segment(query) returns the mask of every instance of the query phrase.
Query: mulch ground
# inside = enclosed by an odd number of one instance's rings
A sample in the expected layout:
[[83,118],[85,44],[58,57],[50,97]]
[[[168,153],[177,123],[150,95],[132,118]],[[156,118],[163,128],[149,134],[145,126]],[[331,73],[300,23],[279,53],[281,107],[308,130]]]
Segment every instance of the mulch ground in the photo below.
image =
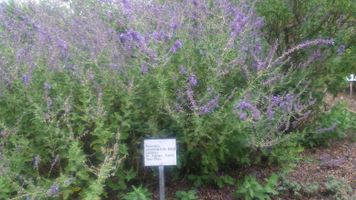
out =
[[309,149],[302,153],[303,160],[299,162],[296,168],[288,175],[288,179],[293,182],[295,182],[305,186],[314,183],[318,184],[321,188],[317,192],[307,196],[296,196],[289,194],[281,195],[282,199],[301,199],[318,200],[322,199],[326,200],[329,199],[331,200],[335,198],[327,194],[325,184],[328,180],[328,177],[333,177],[338,180],[343,181],[352,187],[353,191],[353,197],[351,197],[356,199],[356,145],[355,141],[351,141],[349,138],[342,141],[335,141],[328,147],[322,147],[315,149]]

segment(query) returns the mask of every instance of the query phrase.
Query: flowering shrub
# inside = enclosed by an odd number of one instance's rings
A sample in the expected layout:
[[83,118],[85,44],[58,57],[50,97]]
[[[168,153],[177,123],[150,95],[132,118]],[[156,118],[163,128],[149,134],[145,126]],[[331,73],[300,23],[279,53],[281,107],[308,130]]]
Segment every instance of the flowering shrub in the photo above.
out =
[[[300,49],[318,45],[333,45],[333,40],[319,39],[305,42],[282,53],[276,53],[277,45],[269,45],[264,39],[261,30],[264,20],[256,14],[253,3],[224,0],[187,0],[174,2],[148,1],[72,1],[66,4],[42,2],[38,4],[2,3],[0,7],[0,78],[0,126],[1,130],[0,155],[0,198],[68,198],[99,199],[118,195],[123,192],[133,179],[148,178],[143,168],[141,144],[144,138],[167,137],[177,137],[179,149],[178,174],[185,173],[200,177],[207,181],[213,181],[220,171],[254,162],[254,153],[260,149],[274,146],[287,139],[292,131],[299,127],[312,113],[312,108],[316,103],[307,83],[302,80],[292,80],[294,70],[284,71],[283,66],[291,55]],[[287,88],[286,83],[295,86]]]

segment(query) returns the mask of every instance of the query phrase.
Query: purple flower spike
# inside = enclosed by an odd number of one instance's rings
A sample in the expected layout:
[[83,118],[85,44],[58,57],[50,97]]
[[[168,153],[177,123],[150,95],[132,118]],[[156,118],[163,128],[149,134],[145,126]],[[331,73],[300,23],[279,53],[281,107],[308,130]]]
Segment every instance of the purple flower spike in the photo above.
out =
[[163,41],[167,40],[167,38],[166,34],[162,31],[154,31],[152,34],[153,39],[156,41]]
[[235,109],[240,116],[241,121],[242,120],[246,120],[248,116],[248,114],[251,114],[253,120],[259,120],[261,117],[261,113],[256,106],[249,102],[245,100],[241,101],[239,103],[235,105]]
[[174,44],[171,49],[171,52],[175,53],[176,51],[182,48],[183,44],[180,40],[176,40]]
[[205,115],[203,114],[207,114],[213,111],[215,107],[216,108],[218,106],[219,100],[219,96],[216,96],[205,105],[200,108],[200,114]]
[[63,50],[66,51],[68,50],[68,46],[66,42],[67,41],[65,41],[61,39],[60,38],[57,42],[57,46]]
[[22,80],[25,86],[29,86],[30,84],[31,79],[31,75],[28,73],[27,73],[22,76]]
[[139,32],[135,31],[129,31],[128,34],[130,34],[133,40],[137,42],[139,42],[139,43],[144,41],[144,38]]
[[191,74],[188,79],[188,82],[190,86],[195,86],[199,83],[198,82],[197,78],[195,74]]
[[178,28],[178,23],[174,22],[170,25],[173,31],[176,31]]
[[248,18],[244,13],[237,11],[235,17],[235,18],[231,26],[232,30],[232,35],[238,36],[241,31],[242,31],[246,24],[248,20]]
[[344,45],[340,45],[337,51],[337,55],[339,55],[339,56],[343,54],[345,52],[346,46]]

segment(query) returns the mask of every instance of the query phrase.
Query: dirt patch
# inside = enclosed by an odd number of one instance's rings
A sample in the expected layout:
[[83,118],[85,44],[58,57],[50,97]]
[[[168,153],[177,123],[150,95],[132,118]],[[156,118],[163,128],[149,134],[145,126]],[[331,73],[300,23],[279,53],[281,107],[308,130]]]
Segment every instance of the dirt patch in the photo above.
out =
[[297,166],[287,177],[288,181],[304,186],[316,184],[320,187],[315,193],[310,194],[306,197],[305,195],[299,196],[292,195],[291,193],[287,193],[281,196],[282,199],[311,199],[309,200],[318,199],[336,199],[330,195],[326,195],[328,192],[325,184],[329,181],[330,177],[332,177],[336,180],[341,181],[352,187],[351,188],[353,193],[352,198],[356,197],[355,195],[356,185],[356,143],[349,140],[348,138],[342,141],[333,141],[330,147],[322,147],[315,149],[306,150],[302,155],[303,159],[299,162]]
[[333,142],[331,147],[308,150],[304,152],[302,157],[304,158],[298,165],[296,169],[290,174],[291,179],[299,182],[308,183],[317,182],[321,183],[326,181],[328,176],[333,176],[339,179],[345,180],[349,184],[354,186],[354,189],[356,189],[356,143],[345,140],[346,141],[337,141]]
[[331,107],[340,102],[346,103],[347,106],[350,111],[356,113],[356,95],[350,96],[350,94],[342,93],[340,93],[336,96],[335,96],[329,93],[326,93],[324,98],[324,102],[326,107],[326,110],[330,109]]

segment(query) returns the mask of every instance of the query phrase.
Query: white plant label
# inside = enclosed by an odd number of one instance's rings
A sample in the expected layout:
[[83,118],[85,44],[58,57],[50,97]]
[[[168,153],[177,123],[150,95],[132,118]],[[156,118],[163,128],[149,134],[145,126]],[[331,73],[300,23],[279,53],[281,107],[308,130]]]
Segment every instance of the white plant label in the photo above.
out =
[[144,141],[144,165],[147,166],[169,166],[176,165],[176,139],[147,139],[145,140]]
[[347,81],[351,82],[356,81],[356,76],[354,74],[350,74],[350,76],[345,78],[347,79]]

